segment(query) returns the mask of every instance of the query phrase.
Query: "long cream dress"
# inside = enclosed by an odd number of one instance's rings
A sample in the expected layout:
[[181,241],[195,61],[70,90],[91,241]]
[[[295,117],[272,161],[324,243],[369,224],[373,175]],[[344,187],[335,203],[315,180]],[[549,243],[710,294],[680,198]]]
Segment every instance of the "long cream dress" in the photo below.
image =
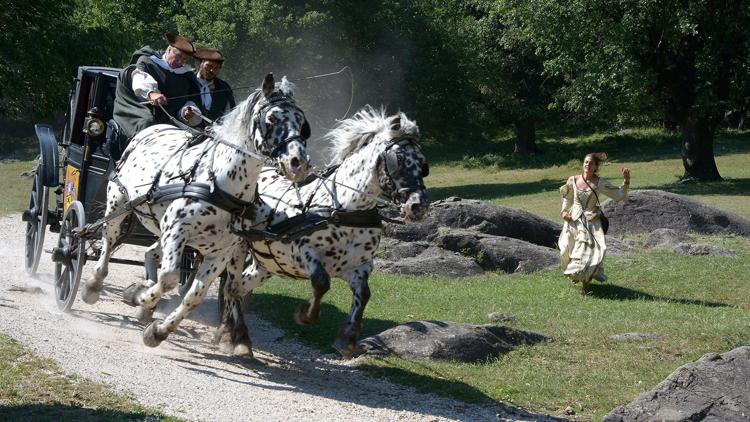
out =
[[[575,282],[580,281],[584,283],[584,290],[592,278],[600,280],[606,280],[603,267],[603,261],[606,251],[605,238],[600,219],[596,209],[598,204],[596,195],[589,189],[581,190],[576,186],[575,179],[583,177],[579,175],[570,177],[560,189],[562,200],[562,207],[561,212],[570,212],[573,222],[565,221],[558,243],[564,274]],[[598,195],[600,201],[604,201],[604,195],[615,200],[626,200],[629,186],[624,184],[619,188],[614,186],[605,179],[599,178],[598,184],[589,183]]]

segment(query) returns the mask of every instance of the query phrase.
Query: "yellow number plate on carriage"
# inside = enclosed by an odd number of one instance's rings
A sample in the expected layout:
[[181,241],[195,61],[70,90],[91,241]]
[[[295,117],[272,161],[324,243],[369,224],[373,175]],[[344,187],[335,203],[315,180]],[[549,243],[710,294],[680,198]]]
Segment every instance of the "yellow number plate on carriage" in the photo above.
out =
[[78,191],[80,176],[80,170],[70,165],[66,167],[65,181],[64,194],[64,211],[66,211],[69,205],[74,201],[78,200]]

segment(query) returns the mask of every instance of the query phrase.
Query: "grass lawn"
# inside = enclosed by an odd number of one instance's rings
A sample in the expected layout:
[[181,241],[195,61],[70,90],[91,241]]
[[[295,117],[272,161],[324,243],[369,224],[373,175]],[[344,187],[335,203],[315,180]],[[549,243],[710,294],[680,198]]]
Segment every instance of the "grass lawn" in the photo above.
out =
[[[515,328],[539,332],[554,337],[553,342],[520,348],[498,359],[480,364],[410,362],[394,357],[384,359],[364,358],[358,364],[374,373],[422,389],[477,402],[498,400],[558,416],[567,405],[575,409],[580,420],[597,420],[614,407],[628,402],[640,393],[649,390],[680,365],[694,361],[706,352],[722,352],[750,343],[750,238],[713,236],[698,239],[736,250],[739,257],[684,257],[665,252],[639,250],[629,255],[607,258],[609,284],[594,283],[592,296],[585,297],[555,269],[524,275],[489,274],[465,279],[401,277],[375,273],[371,279],[372,298],[365,313],[364,334],[373,334],[403,322],[420,319],[483,323],[490,312],[510,313],[518,318]],[[568,176],[580,172],[580,162],[587,151],[607,151],[612,159],[601,170],[601,175],[618,184],[620,165],[632,168],[632,189],[655,188],[683,194],[750,219],[750,133],[719,134],[715,143],[717,165],[725,181],[720,183],[676,184],[683,172],[677,136],[657,130],[642,130],[571,137],[548,135],[539,143],[546,153],[524,159],[496,153],[511,150],[510,141],[498,141],[468,157],[465,151],[437,151],[428,148],[432,173],[426,181],[433,200],[455,195],[528,210],[546,218],[559,219],[559,188]],[[338,326],[349,310],[351,294],[343,282],[335,282],[325,299],[321,321],[310,327],[297,327],[292,320],[293,309],[310,295],[308,282],[272,280],[254,292],[249,306],[285,329],[288,334],[329,354]],[[31,181],[17,176],[34,166],[29,160],[0,165],[2,214],[20,211],[26,205]],[[614,341],[608,336],[627,332],[655,333],[658,338],[644,341]],[[643,236],[632,236],[639,243]]]
[[157,411],[140,406],[133,398],[120,394],[113,393],[109,387],[91,382],[77,377],[63,375],[55,363],[49,360],[37,358],[24,349],[16,341],[0,335],[0,420],[14,421],[31,420],[70,421],[110,421],[114,420],[133,421],[155,420],[178,421],[178,419],[163,416]]
[[[516,328],[544,333],[555,338],[550,343],[522,348],[494,361],[475,365],[428,362],[408,362],[397,358],[367,359],[361,365],[381,374],[428,391],[435,391],[472,401],[495,399],[535,410],[559,415],[566,406],[572,406],[583,419],[598,420],[608,411],[654,386],[680,365],[693,361],[708,352],[722,352],[750,342],[750,241],[743,238],[705,238],[701,241],[718,243],[740,252],[738,258],[684,257],[665,252],[638,253],[607,259],[610,284],[593,284],[593,295],[586,297],[557,271],[549,270],[527,275],[492,274],[464,279],[398,277],[375,273],[371,279],[372,298],[365,313],[364,334],[373,334],[397,324],[413,320],[439,320],[482,324],[491,311],[517,316]],[[336,282],[326,297],[321,321],[313,327],[297,327],[290,318],[296,306],[308,297],[310,290],[308,283],[273,279],[253,294],[249,307],[284,327],[290,335],[329,352],[339,323],[343,320],[350,305],[351,295],[344,282]],[[613,341],[608,336],[626,332],[655,333],[659,339],[644,341]]]

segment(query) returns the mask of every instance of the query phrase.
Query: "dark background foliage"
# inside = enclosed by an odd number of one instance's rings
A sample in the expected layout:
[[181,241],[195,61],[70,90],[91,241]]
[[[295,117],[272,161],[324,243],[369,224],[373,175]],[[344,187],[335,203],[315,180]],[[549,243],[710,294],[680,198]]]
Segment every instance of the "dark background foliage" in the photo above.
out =
[[418,121],[431,145],[465,148],[512,132],[514,140],[513,154],[537,154],[536,133],[540,128],[581,126],[613,128],[628,125],[657,125],[680,131],[687,147],[683,151],[686,179],[714,180],[720,177],[713,160],[713,133],[725,127],[743,127],[747,113],[749,94],[750,3],[739,1],[572,0],[564,3],[552,0],[374,0],[370,1],[312,0],[179,0],[43,0],[20,2],[3,0],[0,9],[0,118],[33,120],[62,113],[77,65],[124,66],[134,50],[146,44],[162,49],[164,31],[178,31],[199,45],[220,48],[228,58],[222,75],[244,96],[270,71],[294,79],[351,68],[353,87],[347,72],[328,78],[300,81],[302,100],[321,130],[330,126],[347,111],[353,94],[353,110],[367,103],[407,112]]

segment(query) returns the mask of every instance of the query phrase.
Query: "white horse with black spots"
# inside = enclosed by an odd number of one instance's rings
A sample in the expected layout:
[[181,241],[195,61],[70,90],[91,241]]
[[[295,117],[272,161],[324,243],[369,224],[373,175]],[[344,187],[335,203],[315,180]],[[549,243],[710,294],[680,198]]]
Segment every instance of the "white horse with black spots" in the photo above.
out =
[[[230,276],[224,289],[224,308],[217,338],[223,350],[234,350],[238,344],[252,345],[243,316],[243,300],[253,290],[273,275],[289,278],[310,279],[313,289],[312,297],[295,311],[295,321],[300,324],[310,324],[319,320],[321,299],[329,289],[331,276],[345,279],[353,293],[350,313],[338,332],[334,347],[345,357],[350,357],[355,349],[364,311],[370,297],[368,279],[373,268],[373,258],[382,234],[381,218],[376,207],[380,204],[400,203],[401,215],[408,221],[417,221],[425,217],[429,204],[422,179],[428,174],[428,164],[417,142],[419,134],[417,125],[402,113],[386,117],[384,110],[377,111],[368,106],[350,118],[342,121],[326,136],[334,145],[334,163],[340,163],[333,173],[304,185],[297,193],[292,184],[271,168],[264,168],[259,178],[258,187],[261,201],[257,216],[256,229],[266,227],[272,232],[292,233],[284,239],[251,241],[251,261],[239,280]],[[393,202],[384,200],[383,196],[389,197]],[[295,237],[294,232],[303,233]]]
[[292,99],[291,85],[285,79],[277,88],[270,73],[263,81],[262,86],[214,126],[209,139],[191,146],[194,134],[170,125],[156,125],[139,132],[128,145],[107,188],[107,203],[101,253],[92,278],[86,282],[82,294],[83,301],[92,304],[98,300],[108,269],[109,258],[119,239],[125,219],[133,212],[147,229],[161,238],[145,252],[146,281],[134,284],[123,293],[125,301],[139,308],[139,318],[143,323],[150,320],[157,302],[163,294],[176,286],[180,276],[183,249],[188,246],[199,252],[202,257],[194,282],[178,307],[162,322],[154,321],[144,330],[143,339],[146,345],[154,347],[166,338],[192,310],[202,302],[211,283],[225,269],[230,273],[241,274],[248,251],[247,243],[233,232],[250,224],[255,212],[256,182],[264,161],[268,158],[276,160],[288,179],[296,181],[305,177],[310,166],[304,140],[309,134],[309,127],[302,112]]

